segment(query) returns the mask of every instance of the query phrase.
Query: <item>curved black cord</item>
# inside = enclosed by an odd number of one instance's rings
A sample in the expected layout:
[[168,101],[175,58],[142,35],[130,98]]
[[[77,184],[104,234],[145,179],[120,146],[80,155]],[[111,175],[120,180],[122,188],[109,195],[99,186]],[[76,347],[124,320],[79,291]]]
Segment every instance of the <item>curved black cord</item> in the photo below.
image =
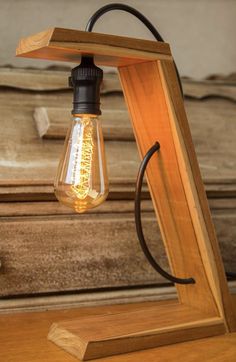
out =
[[[149,30],[157,41],[164,42],[164,40],[160,34],[150,21],[141,13],[137,10],[131,6],[119,3],[112,3],[107,5],[106,5],[97,10],[91,17],[88,22],[86,26],[85,31],[92,32],[94,26],[97,21],[101,16],[110,11],[117,10],[119,10],[127,12],[133,15],[141,21]],[[178,80],[179,85],[181,92],[182,96],[184,98],[182,85],[179,73],[175,61],[174,64]]]
[[116,10],[120,10],[125,11],[137,17],[150,31],[156,39],[157,40],[162,42],[164,41],[163,39],[157,30],[145,16],[137,10],[132,7],[131,6],[120,3],[112,3],[102,7],[95,12],[89,20],[86,26],[85,31],[91,32],[92,31],[95,24],[100,17],[106,13],[110,11]]
[[157,141],[148,151],[142,161],[140,165],[139,171],[137,177],[136,183],[135,198],[135,219],[136,229],[139,241],[143,251],[145,255],[149,262],[156,271],[165,278],[174,283],[183,284],[192,284],[196,282],[193,278],[189,278],[185,279],[176,277],[168,273],[160,267],[151,254],[147,246],[144,236],[142,228],[141,217],[141,192],[143,181],[144,174],[149,161],[153,154],[160,149],[160,145]]
[[236,280],[236,272],[226,272],[226,276],[228,281],[232,281]]

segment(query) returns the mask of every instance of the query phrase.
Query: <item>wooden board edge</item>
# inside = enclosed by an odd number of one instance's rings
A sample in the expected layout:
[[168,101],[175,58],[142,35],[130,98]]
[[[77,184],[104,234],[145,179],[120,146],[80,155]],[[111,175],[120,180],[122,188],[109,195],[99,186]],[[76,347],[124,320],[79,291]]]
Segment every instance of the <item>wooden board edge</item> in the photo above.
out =
[[182,136],[177,117],[175,107],[172,101],[170,93],[167,74],[164,70],[164,64],[158,61],[158,66],[161,78],[163,89],[165,96],[170,119],[171,119],[172,130],[178,162],[183,184],[185,189],[185,194],[188,201],[190,212],[195,230],[195,233],[198,240],[198,244],[206,274],[208,275],[209,286],[211,289],[218,307],[221,317],[223,312],[223,308],[220,292],[220,287],[217,278],[212,277],[217,274],[217,273],[212,251],[210,246],[210,242],[200,204],[192,171],[186,150],[184,139]]
[[[78,42],[83,43],[87,43],[91,45],[95,44],[106,45],[117,47],[123,47],[128,49],[133,50],[148,52],[153,52],[167,55],[171,55],[170,47],[168,43],[152,40],[148,40],[123,36],[93,32],[89,32],[76,29],[69,29],[57,27],[53,27],[42,31],[38,33],[29,36],[22,39],[19,44],[24,45],[28,42],[31,43],[33,40],[33,48],[35,40],[39,41],[43,37],[48,40],[48,44],[53,43]],[[17,46],[17,54],[20,55],[22,51],[22,47]]]
[[[16,49],[16,57],[23,57],[29,52],[48,46],[51,39],[56,28],[50,28],[48,29],[40,32],[27,37],[21,38]],[[29,45],[27,45],[30,41],[30,49],[28,49]],[[38,43],[40,39],[40,44],[38,44]]]
[[169,44],[162,42],[124,37],[106,34],[82,31],[78,30],[59,28],[56,27],[22,39],[19,43],[15,54],[20,57],[44,59],[64,61],[76,63],[79,61],[82,54],[93,54],[97,63],[103,65],[115,66],[133,63],[137,63],[155,59],[172,59]]
[[60,325],[56,323],[53,323],[50,328],[47,338],[50,341],[54,343],[65,350],[66,351],[80,359],[84,359],[83,358],[86,352],[87,346],[87,344],[76,335],[60,327]]
[[55,344],[79,359],[87,360],[132,352],[140,350],[178,343],[192,340],[220,335],[225,333],[225,326],[221,319],[213,319],[204,323],[200,322],[193,325],[185,326],[175,329],[163,331],[158,331],[158,329],[154,331],[143,331],[136,335],[126,335],[124,330],[124,336],[119,336],[118,338],[114,338],[99,340],[83,340],[76,334],[69,332],[64,328],[57,324],[53,324],[48,335],[48,339]]
[[40,138],[43,138],[47,133],[50,126],[50,121],[48,116],[48,112],[46,107],[36,107],[34,110],[33,118],[34,118],[37,130]]
[[184,329],[178,333],[178,332],[173,331],[161,334],[157,334],[131,337],[118,340],[109,340],[100,342],[89,342],[83,360],[87,360],[119,354],[122,354],[142,350],[189,341],[199,339],[216,336],[224,334],[223,324],[216,325],[200,327],[195,327],[191,329]]

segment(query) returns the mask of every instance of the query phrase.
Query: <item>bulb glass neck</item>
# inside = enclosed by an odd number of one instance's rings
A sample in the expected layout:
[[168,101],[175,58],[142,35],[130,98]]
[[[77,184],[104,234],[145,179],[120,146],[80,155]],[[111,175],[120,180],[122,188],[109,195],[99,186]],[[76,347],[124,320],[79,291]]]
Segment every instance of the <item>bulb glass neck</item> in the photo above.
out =
[[103,77],[103,71],[98,67],[94,64],[93,57],[82,56],[80,65],[72,69],[71,73],[71,77],[69,77],[69,84],[74,90],[72,115],[76,115],[101,115],[100,104],[100,90],[101,84]]
[[77,114],[73,114],[73,118],[86,118],[84,117],[89,118],[96,118],[99,116],[96,114],[88,114],[90,113],[83,114],[79,114],[75,113]]

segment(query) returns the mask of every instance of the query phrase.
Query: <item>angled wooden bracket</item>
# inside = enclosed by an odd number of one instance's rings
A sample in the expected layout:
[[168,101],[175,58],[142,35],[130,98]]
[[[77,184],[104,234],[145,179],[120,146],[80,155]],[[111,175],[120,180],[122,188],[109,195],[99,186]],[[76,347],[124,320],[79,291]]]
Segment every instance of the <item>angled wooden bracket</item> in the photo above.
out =
[[232,306],[219,249],[205,193],[182,99],[169,46],[165,43],[71,30],[55,28],[21,40],[17,50],[17,56],[44,59],[51,59],[79,63],[81,54],[93,54],[97,64],[117,67],[133,127],[139,152],[142,158],[157,140],[161,146],[160,152],[151,159],[147,172],[147,179],[166,250],[173,274],[183,278],[192,277],[196,280],[195,284],[177,286],[179,302],[157,303],[156,307],[150,307],[126,313],[98,315],[54,324],[51,328],[48,338],[58,345],[79,358],[84,360],[122,353],[236,331],[236,318]]

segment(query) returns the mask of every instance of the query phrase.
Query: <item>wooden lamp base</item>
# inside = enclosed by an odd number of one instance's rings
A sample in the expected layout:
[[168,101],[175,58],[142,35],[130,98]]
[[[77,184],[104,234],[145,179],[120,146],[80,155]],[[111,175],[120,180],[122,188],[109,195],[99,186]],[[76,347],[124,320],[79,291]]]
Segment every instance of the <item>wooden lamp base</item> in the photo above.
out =
[[199,310],[180,304],[175,301],[168,302],[160,302],[154,307],[146,307],[148,308],[113,314],[108,314],[91,316],[64,322],[53,324],[49,332],[48,339],[52,341],[59,346],[71,354],[82,360],[86,360],[135,351],[190,340],[218,335],[225,333],[225,327],[223,319],[209,315],[205,315]]
[[58,28],[54,28],[21,40],[17,50],[17,56],[76,62],[80,62],[81,54],[94,55],[95,63],[105,65],[118,67],[121,83],[128,108],[139,152],[142,159],[147,152],[156,142],[160,143],[160,152],[151,159],[147,169],[147,181],[170,264],[172,273],[179,278],[194,278],[196,284],[186,285],[177,285],[178,298],[179,302],[162,302],[153,307],[131,311],[128,313],[106,314],[53,324],[50,330],[48,338],[59,346],[79,358],[85,360],[143,349],[232,332],[236,330],[236,318],[229,293],[222,261],[194,148],[173,60],[168,43],[156,42]]

